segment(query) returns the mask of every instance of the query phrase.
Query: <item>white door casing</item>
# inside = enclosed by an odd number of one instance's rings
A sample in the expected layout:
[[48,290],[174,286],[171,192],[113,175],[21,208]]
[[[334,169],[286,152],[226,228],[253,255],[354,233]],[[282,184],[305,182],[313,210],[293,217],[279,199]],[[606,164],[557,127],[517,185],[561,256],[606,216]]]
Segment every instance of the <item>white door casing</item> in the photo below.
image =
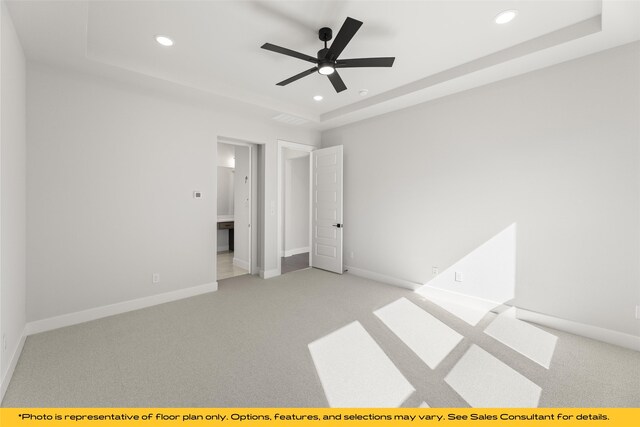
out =
[[343,274],[343,145],[311,151],[312,195],[312,233],[311,266],[341,274]]

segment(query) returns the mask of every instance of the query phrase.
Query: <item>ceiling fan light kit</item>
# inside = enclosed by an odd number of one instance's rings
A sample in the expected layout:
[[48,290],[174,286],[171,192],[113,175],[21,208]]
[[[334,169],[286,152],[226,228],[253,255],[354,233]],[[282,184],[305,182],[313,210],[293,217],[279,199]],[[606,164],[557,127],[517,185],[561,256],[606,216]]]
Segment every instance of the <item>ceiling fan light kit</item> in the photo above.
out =
[[335,72],[335,66],[334,64],[326,63],[319,63],[318,69],[318,73],[324,75],[329,75]]
[[285,86],[304,77],[317,72],[328,77],[336,92],[341,92],[347,89],[342,79],[337,71],[338,68],[385,67],[392,67],[395,57],[367,58],[343,59],[338,59],[342,52],[362,25],[362,22],[349,17],[347,17],[330,47],[327,47],[327,42],[331,40],[333,35],[332,31],[329,27],[324,27],[319,30],[318,35],[319,39],[324,43],[324,48],[319,50],[315,58],[311,56],[285,48],[268,43],[261,46],[263,49],[268,50],[310,62],[315,64],[315,66],[296,75],[280,82],[276,84],[280,86]]

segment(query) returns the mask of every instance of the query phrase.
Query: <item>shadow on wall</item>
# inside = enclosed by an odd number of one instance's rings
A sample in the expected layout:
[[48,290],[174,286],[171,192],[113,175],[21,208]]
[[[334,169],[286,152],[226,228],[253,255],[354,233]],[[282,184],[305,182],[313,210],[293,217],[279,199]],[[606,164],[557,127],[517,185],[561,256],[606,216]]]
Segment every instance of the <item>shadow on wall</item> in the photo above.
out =
[[[514,299],[516,280],[516,224],[514,223],[483,244],[416,291],[416,302],[401,298],[372,313],[431,369],[436,369],[462,341],[471,341],[471,346],[446,375],[444,381],[472,407],[537,407],[542,391],[541,387],[484,349],[469,336],[462,335],[419,305],[421,300],[426,300],[439,306],[476,329],[480,320],[490,315],[493,320],[481,332],[549,370],[558,337],[528,323],[518,320],[515,315],[515,308],[503,306]],[[400,371],[387,355],[396,352],[385,352],[378,343],[359,322],[355,321],[309,344],[308,347],[330,407],[400,407],[415,391],[414,386]],[[420,396],[420,407],[429,407],[429,396]],[[493,310],[501,314],[488,314]]]

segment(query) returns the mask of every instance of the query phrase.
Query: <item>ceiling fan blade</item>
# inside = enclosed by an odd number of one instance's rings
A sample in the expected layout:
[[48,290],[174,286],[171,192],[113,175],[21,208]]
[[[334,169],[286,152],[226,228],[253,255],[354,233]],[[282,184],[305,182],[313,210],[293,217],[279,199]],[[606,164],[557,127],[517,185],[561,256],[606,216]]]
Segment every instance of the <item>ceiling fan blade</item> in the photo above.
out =
[[340,76],[336,70],[331,74],[328,75],[328,77],[337,93],[338,93],[347,89],[347,88]]
[[309,75],[317,71],[317,67],[313,67],[296,75],[280,82],[276,85],[283,86],[287,85],[299,79]]
[[390,67],[394,64],[395,57],[381,57],[377,58],[359,58],[339,60],[336,63],[335,67],[338,68],[370,67]]
[[314,63],[318,62],[317,58],[301,53],[282,47],[268,43],[266,43],[260,48],[278,53],[293,57]]
[[336,60],[361,26],[362,22],[349,17],[347,17],[330,47],[325,58],[332,60]]

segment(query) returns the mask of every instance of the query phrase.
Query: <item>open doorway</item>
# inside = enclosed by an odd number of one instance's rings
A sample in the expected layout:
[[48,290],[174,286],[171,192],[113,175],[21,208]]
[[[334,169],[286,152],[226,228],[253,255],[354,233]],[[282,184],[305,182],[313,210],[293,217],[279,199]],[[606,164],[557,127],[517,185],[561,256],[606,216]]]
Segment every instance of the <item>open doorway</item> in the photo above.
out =
[[310,175],[309,152],[285,148],[283,152],[283,161],[281,198],[282,224],[281,230],[282,252],[280,257],[282,274],[309,267],[310,239],[310,203]]
[[[343,145],[317,149],[311,146],[278,140],[278,220],[277,243],[279,259],[277,275],[288,272],[309,267],[318,268],[339,274],[344,273],[343,246]],[[307,220],[296,224],[290,212],[287,218],[286,192],[303,194],[302,189],[295,187],[301,184],[308,189],[307,195],[298,197],[308,201]],[[287,236],[287,229],[302,226],[308,230],[308,239],[305,244],[292,239],[291,230]],[[304,163],[308,165],[306,182],[303,178],[294,176],[294,162],[297,157],[305,159]],[[286,246],[292,241],[297,243]],[[290,258],[297,255],[297,259]],[[287,174],[289,167],[291,171]]]
[[255,200],[257,186],[255,181],[257,177],[256,168],[257,147],[253,144],[237,140],[220,138],[217,145],[218,156],[217,167],[217,239],[216,272],[217,281],[246,274],[255,274],[257,269],[255,252],[256,244],[255,219],[257,215],[257,204]]
[[282,141],[278,142],[278,164],[279,184],[278,189],[280,205],[279,210],[278,244],[280,273],[283,274],[310,267],[311,229],[311,220],[310,207],[311,203],[310,182],[310,153],[314,147]]

